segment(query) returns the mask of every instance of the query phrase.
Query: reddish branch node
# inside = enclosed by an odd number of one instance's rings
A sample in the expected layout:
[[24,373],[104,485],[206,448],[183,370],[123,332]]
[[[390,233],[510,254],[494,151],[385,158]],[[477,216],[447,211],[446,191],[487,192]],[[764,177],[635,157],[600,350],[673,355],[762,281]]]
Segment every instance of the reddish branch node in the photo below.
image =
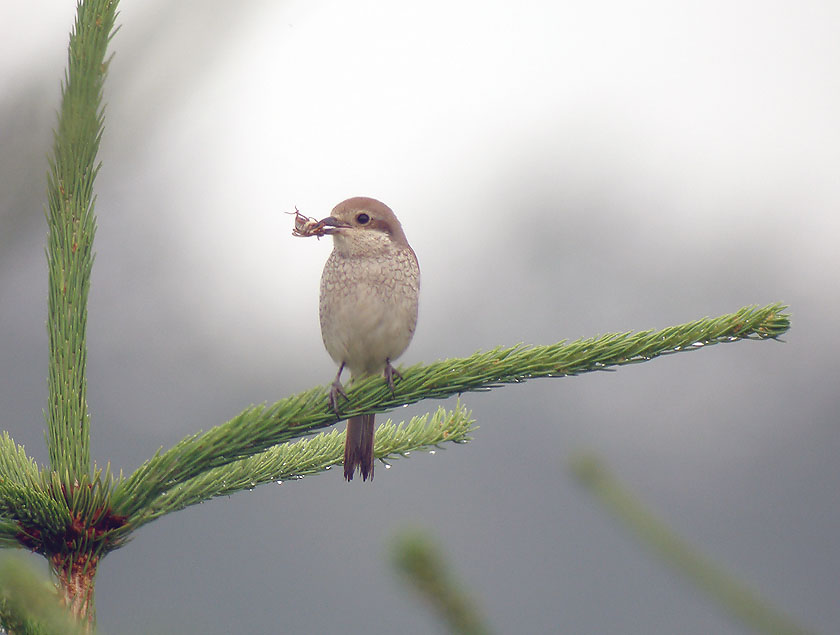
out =
[[103,509],[96,510],[92,518],[96,520],[91,524],[86,523],[80,514],[74,514],[62,534],[45,536],[41,529],[18,521],[19,531],[16,538],[21,545],[34,552],[45,554],[63,554],[76,553],[80,538],[84,537],[87,542],[98,543],[107,542],[109,533],[126,525],[127,521],[126,516],[113,513],[110,509]]

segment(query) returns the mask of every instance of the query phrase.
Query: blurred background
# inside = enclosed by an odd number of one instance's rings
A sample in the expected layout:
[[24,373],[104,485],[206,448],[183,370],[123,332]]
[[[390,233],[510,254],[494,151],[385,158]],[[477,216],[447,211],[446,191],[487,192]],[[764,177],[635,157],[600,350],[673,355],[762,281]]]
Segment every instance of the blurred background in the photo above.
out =
[[[229,419],[249,404],[275,400],[332,379],[336,369],[321,343],[317,314],[318,281],[331,242],[291,238],[293,209],[318,219],[349,195],[380,197],[396,211],[421,263],[423,283],[418,331],[401,364],[467,355],[479,349],[666,326],[774,301],[790,303],[794,326],[784,342],[742,342],[578,378],[536,381],[464,397],[479,425],[473,443],[398,461],[371,485],[345,484],[339,471],[217,500],[156,521],[101,565],[97,588],[98,625],[109,633],[440,633],[437,621],[388,568],[388,545],[401,528],[425,527],[440,541],[499,633],[743,633],[742,628],[649,553],[570,477],[569,458],[582,450],[599,454],[625,483],[689,541],[818,633],[834,631],[840,619],[840,493],[837,342],[840,139],[840,6],[835,2],[493,2],[163,1],[123,2],[106,93],[107,107],[97,198],[98,228],[89,320],[89,396],[94,460],[129,473],[160,448]],[[35,0],[0,7],[6,32],[0,70],[0,424],[40,462],[46,462],[43,410],[46,400],[45,172],[75,3]],[[437,406],[426,401],[394,414],[401,420]]]

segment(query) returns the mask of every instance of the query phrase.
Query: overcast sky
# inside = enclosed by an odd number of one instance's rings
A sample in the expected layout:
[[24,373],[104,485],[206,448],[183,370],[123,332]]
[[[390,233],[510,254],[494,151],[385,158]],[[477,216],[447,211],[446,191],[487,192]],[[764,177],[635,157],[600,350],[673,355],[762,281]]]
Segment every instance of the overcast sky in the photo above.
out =
[[[592,376],[533,382],[464,397],[480,426],[471,444],[399,461],[371,485],[346,484],[336,472],[217,500],[156,521],[101,564],[97,589],[98,624],[107,633],[348,632],[440,633],[434,617],[399,583],[386,564],[388,542],[404,527],[427,528],[445,546],[457,575],[472,588],[498,633],[745,633],[644,549],[572,480],[567,460],[579,450],[598,453],[627,485],[690,541],[817,632],[831,632],[839,621],[840,517],[837,336],[840,175],[840,6],[835,2],[580,3],[536,2],[169,2],[123,2],[109,79],[89,324],[89,399],[94,459],[130,473],[160,447],[227,420],[249,404],[278,399],[332,379],[335,368],[322,346],[317,317],[318,279],[331,242],[291,238],[292,209],[319,218],[349,195],[375,196],[394,208],[420,261],[423,276],[419,330],[400,363],[431,361],[516,342],[545,343],[608,332],[662,327],[778,300],[791,304],[793,327],[786,341],[725,345]],[[46,398],[44,171],[75,3],[34,0],[0,6],[6,32],[0,69],[0,424],[40,462],[46,461],[42,412]],[[394,413],[401,419],[437,406],[431,401]]]

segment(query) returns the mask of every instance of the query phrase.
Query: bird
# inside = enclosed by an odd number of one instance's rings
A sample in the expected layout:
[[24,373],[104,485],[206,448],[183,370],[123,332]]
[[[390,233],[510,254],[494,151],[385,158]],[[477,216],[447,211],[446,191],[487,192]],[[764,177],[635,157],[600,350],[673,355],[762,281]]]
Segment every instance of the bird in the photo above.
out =
[[[394,379],[402,377],[392,364],[407,348],[413,337],[417,322],[419,301],[420,270],[417,258],[407,239],[400,223],[392,209],[380,201],[369,197],[352,197],[336,205],[329,216],[318,222],[322,232],[333,237],[333,249],[324,267],[320,283],[319,317],[324,346],[339,368],[328,394],[329,405],[338,414],[340,397],[348,399],[341,381],[342,370],[348,368],[352,382],[366,376],[382,373],[393,393]],[[347,421],[344,460],[344,478],[351,482],[357,467],[363,481],[372,480],[374,472],[374,413],[350,417]]]

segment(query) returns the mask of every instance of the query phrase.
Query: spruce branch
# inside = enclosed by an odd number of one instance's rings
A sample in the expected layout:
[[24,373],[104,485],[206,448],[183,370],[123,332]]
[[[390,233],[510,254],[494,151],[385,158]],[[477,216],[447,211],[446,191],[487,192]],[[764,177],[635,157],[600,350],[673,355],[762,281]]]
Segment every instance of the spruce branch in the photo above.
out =
[[[134,518],[127,521],[133,530],[166,514],[220,496],[228,495],[268,483],[280,483],[320,473],[342,463],[343,459],[345,432],[334,430],[304,440],[279,445],[259,454],[208,471],[164,492]],[[459,403],[454,410],[448,411],[441,407],[430,418],[428,413],[422,416],[414,417],[407,423],[393,424],[390,419],[376,430],[374,455],[381,461],[406,456],[409,452],[431,447],[440,447],[443,442],[463,443],[469,441],[473,423],[470,412]]]
[[437,545],[422,531],[404,531],[395,541],[392,551],[392,564],[406,581],[410,583],[418,593],[436,613],[451,633],[463,635],[487,635],[490,631],[472,599],[461,586],[454,581],[441,548]]
[[0,487],[0,517],[9,522],[16,524],[15,537],[19,543],[28,546],[40,545],[34,550],[44,552],[42,546],[44,537],[54,535],[62,535],[66,527],[72,523],[72,517],[67,508],[41,487],[23,486],[10,482],[1,482]]
[[90,471],[89,426],[86,398],[86,338],[87,302],[93,259],[92,247],[95,231],[93,184],[100,166],[96,159],[103,130],[104,114],[102,103],[103,84],[107,68],[106,49],[114,31],[117,0],[92,0],[79,3],[75,25],[70,37],[67,68],[61,90],[61,105],[54,135],[53,152],[49,159],[47,220],[49,229],[47,252],[49,279],[48,313],[49,361],[47,424],[50,461],[54,470],[71,480]]
[[17,523],[13,521],[4,518],[0,518],[0,548],[16,548],[21,546],[18,538],[19,532],[19,527]]
[[79,0],[68,49],[68,62],[61,88],[61,100],[47,177],[48,341],[48,401],[45,414],[51,471],[43,470],[36,484],[31,464],[14,454],[5,439],[0,450],[5,456],[0,462],[20,472],[18,478],[3,482],[0,491],[0,513],[7,528],[10,521],[19,526],[18,543],[46,556],[57,578],[62,600],[70,613],[90,631],[95,613],[93,601],[94,578],[100,554],[117,542],[120,523],[107,505],[112,485],[109,477],[103,482],[99,473],[91,475],[89,417],[86,398],[86,341],[87,305],[93,261],[93,242],[96,228],[93,186],[100,166],[97,157],[104,126],[103,87],[108,65],[106,51],[115,30],[117,0]]
[[404,370],[393,394],[381,377],[369,377],[347,387],[348,400],[343,403],[339,418],[328,408],[325,388],[318,387],[266,406],[252,406],[229,421],[201,434],[189,436],[167,451],[158,453],[117,486],[112,499],[117,514],[133,518],[166,491],[207,471],[262,452],[274,445],[301,437],[354,415],[383,411],[429,398],[443,398],[464,392],[486,390],[507,383],[515,383],[538,377],[563,377],[649,360],[662,355],[693,350],[721,342],[777,338],[789,329],[789,318],[783,305],[774,304],[764,307],[745,307],[734,313],[655,331],[612,334],[542,346],[516,346],[477,353],[467,358],[445,360]]
[[5,430],[0,435],[0,482],[13,482],[23,486],[39,487],[41,483],[41,475],[37,463],[26,454],[24,447],[16,444]]
[[770,635],[805,635],[810,632],[760,597],[755,591],[709,560],[676,534],[618,481],[598,458],[586,455],[577,457],[572,462],[573,473],[618,519],[659,556],[680,573],[684,575],[732,615],[752,630]]
[[40,535],[59,532],[71,519],[66,507],[60,504],[51,494],[35,461],[26,455],[24,448],[16,444],[6,432],[0,434],[0,520],[0,544],[7,543],[11,538],[17,547],[22,540],[25,545],[32,539],[30,532]]
[[79,635],[90,632],[82,627],[70,617],[61,605],[55,586],[34,571],[24,562],[18,558],[6,557],[0,564],[0,624],[5,632],[21,635]]

